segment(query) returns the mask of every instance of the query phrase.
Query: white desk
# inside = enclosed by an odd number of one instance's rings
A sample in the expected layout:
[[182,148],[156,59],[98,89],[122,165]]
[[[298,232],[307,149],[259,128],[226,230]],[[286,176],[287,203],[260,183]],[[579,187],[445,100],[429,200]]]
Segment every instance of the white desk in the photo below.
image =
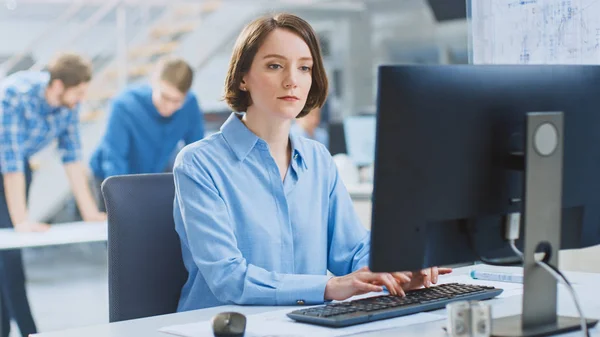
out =
[[49,230],[44,232],[22,233],[16,232],[12,229],[0,229],[0,250],[40,247],[46,246],[70,244],[79,243],[107,241],[107,222],[71,222],[73,223],[53,224]]
[[[165,337],[172,336],[158,331],[162,327],[208,320],[217,313],[225,311],[237,311],[249,315],[268,311],[286,309],[294,310],[299,307],[262,307],[222,306],[219,307],[133,320],[108,324],[98,325],[62,331],[44,333],[33,335],[37,337],[128,337],[133,336],[156,337]],[[587,317],[600,319],[600,292],[596,291],[592,293],[600,282],[600,274],[572,273],[566,273],[576,285],[584,312]],[[442,329],[446,322],[442,319],[438,321],[389,330],[361,334],[361,336],[412,336],[416,337],[431,336],[447,336]],[[501,317],[521,313],[521,295],[516,295],[504,298],[499,298],[489,301],[493,308],[493,317]],[[566,291],[559,291],[559,314],[577,316],[576,311],[571,299]],[[454,270],[454,275],[466,275],[473,267],[465,267]],[[600,336],[600,330],[596,328],[590,331],[592,336]],[[561,336],[580,336],[582,333],[575,332]],[[432,313],[441,314],[445,318],[445,310],[439,310]],[[475,267],[491,269],[496,267],[482,266]]]
[[[0,251],[5,250],[40,247],[80,243],[95,242],[107,242],[107,222],[73,222],[71,223],[53,224],[50,229],[44,232],[22,233],[16,232],[12,229],[0,229]],[[0,329],[2,323],[0,321]]]
[[346,186],[347,190],[351,196],[352,200],[368,200],[370,201],[372,196],[373,190],[373,184],[369,183],[362,183],[358,184],[350,184]]

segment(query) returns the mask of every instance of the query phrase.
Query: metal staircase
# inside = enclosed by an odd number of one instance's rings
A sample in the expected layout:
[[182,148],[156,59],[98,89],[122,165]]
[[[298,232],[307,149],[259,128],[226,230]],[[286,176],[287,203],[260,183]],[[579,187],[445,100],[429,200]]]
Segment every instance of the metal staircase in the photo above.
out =
[[[162,16],[146,29],[141,31],[128,41],[126,53],[127,57],[126,78],[127,84],[143,80],[151,73],[154,62],[163,55],[174,53],[180,46],[182,39],[197,29],[201,22],[213,12],[218,11],[221,0],[211,0],[198,3],[175,3],[166,8]],[[102,137],[105,127],[110,99],[120,90],[119,85],[119,64],[118,55],[97,55],[93,58],[95,73],[86,100],[82,103],[81,116],[81,133],[84,163],[88,162],[92,152]],[[74,208],[68,204],[73,202],[67,178],[58,156],[55,143],[51,145],[32,158],[32,165],[34,169],[34,178],[30,191],[29,210],[32,220],[47,221],[54,219],[57,213]]]
[[197,3],[176,4],[171,8],[166,10],[162,17],[158,20],[145,31],[139,33],[135,40],[127,46],[126,55],[126,60],[120,60],[127,65],[119,69],[118,55],[114,55],[111,62],[97,71],[91,84],[88,96],[85,103],[85,108],[82,114],[82,123],[94,122],[101,119],[105,112],[108,101],[122,89],[119,80],[120,75],[124,83],[134,83],[145,79],[151,73],[157,59],[168,54],[172,54],[180,47],[182,38],[197,29],[201,22],[208,16],[219,8],[222,0],[211,0]]

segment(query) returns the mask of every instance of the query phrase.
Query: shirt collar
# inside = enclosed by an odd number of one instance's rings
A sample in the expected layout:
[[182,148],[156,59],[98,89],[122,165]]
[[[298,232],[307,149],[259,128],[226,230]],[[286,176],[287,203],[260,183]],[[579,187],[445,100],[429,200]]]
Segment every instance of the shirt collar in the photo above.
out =
[[265,149],[267,144],[247,128],[240,119],[244,115],[242,114],[233,112],[221,127],[221,131],[225,139],[235,154],[239,161],[243,161],[257,143],[264,143]]
[[[252,132],[246,126],[240,119],[243,115],[243,113],[237,113],[233,112],[220,128],[222,134],[240,162],[244,160],[255,146],[265,149],[269,149],[267,143]],[[295,133],[290,133],[290,138],[292,150],[292,161],[302,165],[307,168],[304,154],[305,152],[302,140]]]

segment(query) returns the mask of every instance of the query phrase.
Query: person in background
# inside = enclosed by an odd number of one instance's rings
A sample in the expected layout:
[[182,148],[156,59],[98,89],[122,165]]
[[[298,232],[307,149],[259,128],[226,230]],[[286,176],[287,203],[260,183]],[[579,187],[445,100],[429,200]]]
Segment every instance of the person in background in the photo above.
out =
[[169,172],[174,152],[182,141],[187,145],[203,138],[204,134],[203,114],[195,95],[190,90],[193,80],[193,70],[182,58],[168,57],[159,61],[150,82],[145,84],[131,86],[118,95],[112,102],[112,109],[104,136],[91,157],[90,164],[94,177],[94,185],[99,206],[104,209],[105,205],[100,190],[101,182],[110,176],[130,174]]
[[[56,140],[73,193],[84,221],[106,221],[106,213],[99,212],[87,182],[87,167],[81,161],[81,147],[79,127],[79,104],[83,99],[92,76],[91,62],[79,55],[64,53],[50,62],[46,71],[39,72],[25,71],[15,73],[5,78],[0,85],[0,171],[2,175],[0,182],[0,228],[12,227],[19,232],[43,231],[49,228],[48,224],[38,222],[28,217],[27,198],[32,177],[29,158],[47,145]],[[0,251],[0,297],[2,326],[1,337],[7,337],[10,332],[10,318],[15,320],[23,337],[37,332],[27,298],[22,258],[20,250]]]
[[327,148],[329,147],[329,136],[328,132],[324,128],[320,127],[321,119],[321,108],[317,107],[311,111],[308,115],[302,117],[295,120],[291,127],[291,133],[295,133],[300,136],[311,139],[317,141],[321,143]]
[[[450,269],[434,267],[412,272],[374,273],[369,270],[370,235],[357,216],[349,194],[340,178],[330,153],[323,144],[289,133],[292,122],[324,104],[328,86],[319,45],[313,29],[305,20],[290,14],[278,14],[257,19],[244,27],[235,44],[225,82],[225,100],[234,111],[218,132],[183,149],[177,157],[174,167],[175,198],[174,203],[175,228],[180,238],[184,264],[188,272],[188,279],[181,291],[178,312],[228,304],[249,305],[300,305],[319,304],[329,300],[342,300],[358,294],[381,291],[385,285],[392,295],[403,295],[405,290],[435,284],[440,274],[450,273]],[[335,276],[327,275],[329,269]]]

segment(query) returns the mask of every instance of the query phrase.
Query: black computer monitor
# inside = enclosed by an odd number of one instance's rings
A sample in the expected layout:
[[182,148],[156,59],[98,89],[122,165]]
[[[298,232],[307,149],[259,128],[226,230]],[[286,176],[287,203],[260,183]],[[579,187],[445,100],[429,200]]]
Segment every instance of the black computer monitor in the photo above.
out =
[[[551,210],[551,214],[561,214],[556,226],[561,249],[586,247],[600,243],[600,93],[600,66],[494,65],[410,66],[383,66],[379,68],[377,107],[377,126],[372,219],[370,268],[374,271],[415,270],[431,266],[469,262],[487,259],[515,257],[504,237],[505,225],[510,214],[523,213],[522,218],[542,210]],[[558,112],[548,118],[557,124],[559,151],[546,157],[532,151],[529,142],[535,130],[532,119],[545,112]],[[544,278],[537,290],[556,291],[556,283],[535,271],[525,278],[525,293],[534,274]],[[537,202],[547,194],[558,195],[557,207]],[[531,240],[544,231],[526,232],[532,225],[525,223],[520,230]],[[548,164],[543,161],[555,154],[563,157]],[[542,245],[534,248],[538,251],[549,248]],[[527,251],[526,266],[530,255]]]

